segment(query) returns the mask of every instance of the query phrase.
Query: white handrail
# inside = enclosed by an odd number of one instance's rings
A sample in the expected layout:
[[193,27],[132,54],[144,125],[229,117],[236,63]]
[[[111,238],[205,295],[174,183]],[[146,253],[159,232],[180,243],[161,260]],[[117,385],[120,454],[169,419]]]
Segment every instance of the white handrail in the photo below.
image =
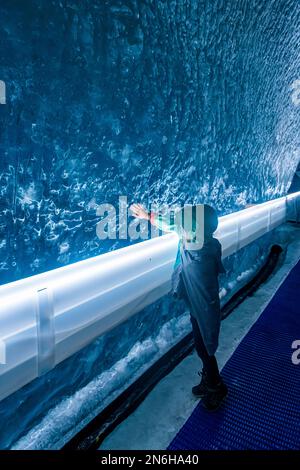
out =
[[[0,359],[0,401],[6,397],[87,345],[95,339],[166,294],[170,288],[170,280],[177,251],[178,239],[174,233],[159,237],[57,269],[7,284],[0,287],[0,348],[7,363],[2,364]],[[295,201],[300,201],[300,192],[220,217],[219,227],[215,235],[221,241],[225,258],[286,221],[288,210],[295,210]]]

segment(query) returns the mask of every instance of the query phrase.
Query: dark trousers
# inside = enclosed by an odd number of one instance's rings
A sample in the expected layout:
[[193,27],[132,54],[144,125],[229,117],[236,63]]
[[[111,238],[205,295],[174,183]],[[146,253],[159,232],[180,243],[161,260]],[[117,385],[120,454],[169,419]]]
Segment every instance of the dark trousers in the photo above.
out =
[[217,361],[214,355],[210,356],[207,351],[201,334],[197,320],[191,315],[191,320],[196,351],[202,362],[204,371],[206,372],[209,383],[213,386],[220,382],[220,376]]

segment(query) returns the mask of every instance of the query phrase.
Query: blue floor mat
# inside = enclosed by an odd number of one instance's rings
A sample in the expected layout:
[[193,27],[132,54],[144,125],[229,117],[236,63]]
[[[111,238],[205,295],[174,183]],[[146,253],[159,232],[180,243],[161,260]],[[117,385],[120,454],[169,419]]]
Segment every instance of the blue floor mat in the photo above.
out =
[[300,365],[294,365],[291,359],[293,351],[291,345],[294,340],[300,340],[300,262],[298,262],[279,289],[260,317],[249,331],[223,369],[222,374],[229,389],[229,395],[220,409],[214,413],[207,412],[200,402],[169,446],[169,450],[272,450],[300,449]]

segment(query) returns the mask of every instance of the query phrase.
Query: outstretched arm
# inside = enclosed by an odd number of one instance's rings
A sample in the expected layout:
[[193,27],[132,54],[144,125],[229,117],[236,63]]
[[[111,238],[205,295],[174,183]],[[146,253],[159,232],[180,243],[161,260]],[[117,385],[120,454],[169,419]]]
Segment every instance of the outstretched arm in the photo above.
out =
[[164,232],[170,232],[176,230],[175,218],[173,213],[164,215],[150,211],[148,211],[140,204],[133,204],[130,209],[134,217],[138,218],[143,219],[149,220],[152,225],[154,225]]

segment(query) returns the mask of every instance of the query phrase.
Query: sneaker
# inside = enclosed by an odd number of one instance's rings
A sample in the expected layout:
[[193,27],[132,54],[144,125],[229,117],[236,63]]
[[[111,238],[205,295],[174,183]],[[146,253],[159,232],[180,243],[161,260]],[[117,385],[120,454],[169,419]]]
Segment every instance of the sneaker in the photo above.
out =
[[205,394],[202,399],[202,403],[205,408],[209,411],[216,411],[221,405],[226,397],[228,393],[228,389],[225,383],[224,383],[222,379],[214,388],[211,387],[207,387],[207,390]]
[[195,386],[192,388],[192,392],[196,397],[201,398],[207,393],[208,384],[206,371],[204,369],[200,372],[198,372],[198,375],[202,375],[200,384]]

